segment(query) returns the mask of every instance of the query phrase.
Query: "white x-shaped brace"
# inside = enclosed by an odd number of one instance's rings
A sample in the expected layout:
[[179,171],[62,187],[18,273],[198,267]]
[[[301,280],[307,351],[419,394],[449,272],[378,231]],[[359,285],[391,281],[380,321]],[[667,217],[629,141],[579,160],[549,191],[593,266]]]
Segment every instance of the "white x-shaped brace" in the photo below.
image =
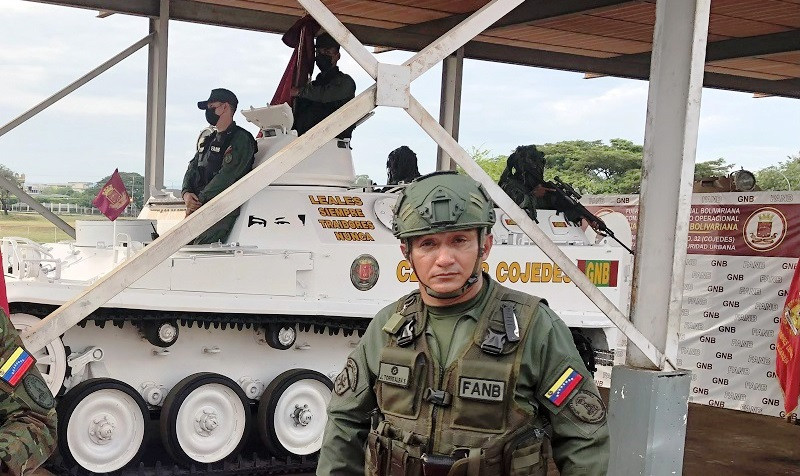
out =
[[63,333],[170,256],[203,231],[240,206],[261,190],[334,138],[338,133],[379,106],[402,107],[418,123],[421,128],[473,178],[482,183],[494,200],[520,227],[572,280],[655,366],[662,369],[676,369],[675,365],[639,332],[626,317],[537,226],[528,216],[474,161],[470,156],[410,93],[410,83],[507,14],[525,0],[493,0],[401,65],[380,63],[364,46],[327,8],[320,0],[297,0],[376,82],[352,100],[285,147],[132,258],[124,262],[74,299],[60,307],[23,336],[30,351],[35,352]]

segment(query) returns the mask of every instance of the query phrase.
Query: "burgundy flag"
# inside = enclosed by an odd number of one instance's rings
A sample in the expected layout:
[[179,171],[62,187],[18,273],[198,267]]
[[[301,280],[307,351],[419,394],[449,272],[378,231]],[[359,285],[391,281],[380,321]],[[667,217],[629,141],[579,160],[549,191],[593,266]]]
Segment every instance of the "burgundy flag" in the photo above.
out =
[[776,371],[777,377],[784,394],[784,408],[788,416],[797,406],[800,393],[800,266],[797,266],[787,296],[785,305],[780,319],[780,323],[776,346]]
[[286,45],[292,47],[294,51],[270,104],[275,105],[285,103],[294,104],[290,94],[291,87],[302,88],[308,81],[313,71],[315,54],[314,39],[315,35],[321,27],[309,14],[300,19],[283,35],[282,40]]
[[131,199],[118,171],[116,168],[109,180],[100,190],[92,203],[96,207],[106,216],[112,221],[116,220],[130,203]]

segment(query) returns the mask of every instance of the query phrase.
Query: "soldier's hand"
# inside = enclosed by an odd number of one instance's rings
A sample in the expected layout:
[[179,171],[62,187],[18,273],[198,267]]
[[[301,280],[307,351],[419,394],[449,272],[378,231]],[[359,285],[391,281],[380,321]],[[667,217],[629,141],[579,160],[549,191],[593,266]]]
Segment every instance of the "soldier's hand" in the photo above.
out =
[[186,207],[186,214],[187,216],[198,209],[202,205],[198,198],[196,194],[189,192],[183,193],[183,199],[185,203]]
[[532,192],[535,197],[540,198],[546,195],[547,193],[556,191],[554,189],[542,186],[544,185],[538,184],[533,190],[533,192]]

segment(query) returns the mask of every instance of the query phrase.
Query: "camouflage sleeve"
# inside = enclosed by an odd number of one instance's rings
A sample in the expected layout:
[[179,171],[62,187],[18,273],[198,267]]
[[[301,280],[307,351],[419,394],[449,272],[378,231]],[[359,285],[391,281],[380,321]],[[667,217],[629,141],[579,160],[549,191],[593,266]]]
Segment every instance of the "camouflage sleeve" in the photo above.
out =
[[29,473],[43,464],[56,448],[56,415],[54,399],[35,365],[31,364],[26,368],[27,354],[17,333],[6,316],[0,312],[0,341],[2,349],[0,362],[0,459],[10,474],[17,476]]
[[324,103],[347,100],[351,99],[355,97],[356,86],[354,81],[348,74],[344,74],[326,84],[322,85],[316,85],[312,83],[308,83],[300,92],[299,97],[315,102]]
[[198,154],[196,154],[190,161],[182,183],[181,198],[187,192],[197,193],[194,189],[194,184],[197,183],[197,175],[199,172],[197,167],[198,159]]
[[370,414],[378,405],[373,389],[382,348],[387,337],[381,329],[396,305],[392,305],[379,312],[372,321],[358,345],[350,355],[342,372],[336,378],[334,384],[334,393],[328,408],[328,418],[317,468],[316,475],[360,475],[364,475],[365,445],[370,426]]
[[197,195],[201,203],[206,203],[215,197],[234,183],[246,175],[252,168],[255,151],[255,142],[249,132],[239,129],[235,134],[228,149],[224,154],[221,169]]
[[591,373],[587,370],[576,348],[570,330],[549,307],[540,304],[534,326],[530,331],[525,353],[527,380],[542,413],[547,416],[552,426],[552,443],[554,460],[562,476],[578,475],[589,476],[606,474],[609,456],[609,435],[606,420],[606,409]]

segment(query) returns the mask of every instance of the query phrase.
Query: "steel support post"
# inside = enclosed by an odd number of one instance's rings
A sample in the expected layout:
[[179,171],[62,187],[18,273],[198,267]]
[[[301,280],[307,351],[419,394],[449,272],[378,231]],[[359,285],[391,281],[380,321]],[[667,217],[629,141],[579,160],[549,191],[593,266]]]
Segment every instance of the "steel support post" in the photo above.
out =
[[375,96],[376,86],[372,86],[308,131],[302,138],[296,139],[220,194],[131,258],[122,263],[77,296],[57,309],[23,334],[28,352],[36,352],[111,299],[166,259],[209,227],[240,206],[258,192],[334,138],[345,127],[353,123],[375,108]]
[[[687,0],[679,2],[659,0],[657,5],[644,144],[644,154],[635,264],[633,277],[632,322],[674,363],[677,354],[692,187],[710,7],[710,0]],[[628,364],[637,367],[646,367],[650,364],[636,352],[628,352]]]
[[[444,59],[442,67],[442,75],[440,103],[439,123],[457,142],[459,133],[461,96],[463,73],[464,50],[462,46],[453,54]],[[437,170],[456,170],[456,165],[449,155],[440,147],[437,147]]]
[[682,474],[682,468],[688,407],[689,387],[692,375],[687,371],[656,371],[617,366],[612,371],[612,384],[608,417],[611,440],[611,450],[608,474],[619,476],[645,475],[650,476],[672,476]]
[[160,0],[160,14],[158,18],[154,18],[149,20],[150,32],[154,37],[148,51],[148,73],[147,86],[145,168],[145,184],[143,193],[145,202],[154,191],[160,191],[164,186],[164,157],[166,102],[167,68],[168,54],[169,0]]
[[0,186],[16,196],[23,202],[28,205],[75,240],[75,229],[52,212],[6,177],[0,175]]
[[[658,0],[657,4],[647,110],[637,244],[633,281],[632,322],[672,362],[676,361],[682,299],[692,185],[711,0],[686,0],[681,2]],[[629,475],[664,475],[681,474],[686,433],[690,372],[651,372],[652,363],[636,349],[628,346],[628,367],[615,367],[612,372],[609,423],[612,437],[612,456],[608,474]]]

